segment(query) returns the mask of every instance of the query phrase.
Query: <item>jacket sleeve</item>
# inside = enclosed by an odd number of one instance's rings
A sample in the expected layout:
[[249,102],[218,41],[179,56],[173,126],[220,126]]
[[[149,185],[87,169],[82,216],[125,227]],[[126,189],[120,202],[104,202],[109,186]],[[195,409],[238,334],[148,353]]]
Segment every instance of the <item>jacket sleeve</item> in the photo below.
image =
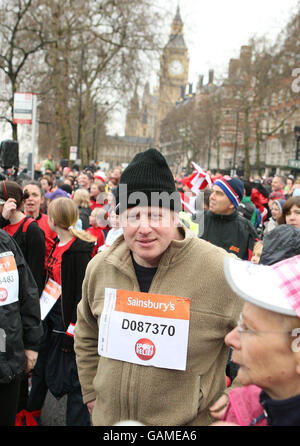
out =
[[39,297],[44,289],[45,281],[45,235],[36,222],[32,222],[28,227],[26,233],[26,242],[27,262],[38,287]]
[[0,217],[0,227],[1,229],[10,224],[10,221],[5,219],[1,214]]
[[93,385],[93,381],[96,375],[99,360],[98,351],[98,324],[90,309],[89,299],[88,295],[92,296],[94,291],[91,291],[92,285],[90,275],[92,271],[91,265],[94,261],[91,261],[87,269],[82,289],[82,298],[77,308],[77,320],[74,337],[74,346],[79,378],[81,385],[84,404],[97,398]]
[[253,225],[249,222],[249,230],[248,249],[248,260],[250,261],[252,257],[253,253],[254,244],[259,240],[257,233]]
[[41,320],[40,309],[39,294],[38,289],[32,274],[17,243],[11,238],[12,245],[19,276],[19,292],[20,312],[22,321],[23,333],[23,338],[24,348],[31,350],[38,351],[43,331]]
[[63,340],[63,348],[73,348],[73,332],[77,319],[77,306],[82,297],[82,286],[87,266],[91,259],[92,249],[92,244],[91,246],[91,250],[83,252],[75,252],[66,256],[63,262],[61,271],[62,277],[62,295],[63,315],[64,323],[66,327],[66,332],[68,336]]

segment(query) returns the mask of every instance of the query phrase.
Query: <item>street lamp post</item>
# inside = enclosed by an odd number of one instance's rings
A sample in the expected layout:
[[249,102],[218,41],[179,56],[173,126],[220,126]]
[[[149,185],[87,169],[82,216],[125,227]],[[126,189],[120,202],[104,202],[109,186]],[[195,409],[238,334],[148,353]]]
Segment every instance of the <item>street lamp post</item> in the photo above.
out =
[[97,161],[96,148],[96,128],[97,110],[97,105],[95,102],[94,107],[93,125],[92,142],[92,158],[95,163]]
[[238,142],[238,138],[239,120],[239,111],[237,111],[236,114],[236,129],[235,142],[234,151],[233,168],[234,174],[232,176],[236,175],[236,169],[237,167],[236,162],[237,152]]
[[295,134],[296,138],[296,155],[295,159],[298,160],[300,160],[300,126],[295,126],[294,129]]
[[83,47],[81,51],[80,71],[80,75],[79,92],[79,98],[78,117],[78,124],[77,143],[77,152],[79,157],[80,155],[80,142],[81,126],[82,106],[82,85],[83,69],[84,49]]

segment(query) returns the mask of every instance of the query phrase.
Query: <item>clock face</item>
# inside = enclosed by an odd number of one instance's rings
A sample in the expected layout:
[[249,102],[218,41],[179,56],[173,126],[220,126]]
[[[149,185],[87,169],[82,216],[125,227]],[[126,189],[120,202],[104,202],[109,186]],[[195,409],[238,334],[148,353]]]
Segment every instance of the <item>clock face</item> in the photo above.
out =
[[170,63],[169,68],[170,72],[174,75],[179,75],[183,72],[183,68],[182,64],[179,60],[175,60]]

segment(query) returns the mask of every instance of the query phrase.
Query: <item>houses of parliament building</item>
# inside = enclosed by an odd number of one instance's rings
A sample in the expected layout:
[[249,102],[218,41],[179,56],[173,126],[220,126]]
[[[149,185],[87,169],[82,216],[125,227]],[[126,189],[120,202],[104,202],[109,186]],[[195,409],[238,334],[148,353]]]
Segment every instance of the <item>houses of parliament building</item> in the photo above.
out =
[[180,13],[179,6],[172,23],[168,42],[164,48],[160,59],[159,86],[152,94],[149,83],[145,84],[142,98],[140,98],[136,87],[128,108],[126,115],[125,130],[125,136],[108,136],[106,142],[98,148],[101,161],[109,163],[112,167],[117,165],[129,163],[136,153],[143,151],[152,146],[158,148],[160,144],[160,124],[174,106],[179,98],[188,82],[189,64],[188,50],[184,40],[184,35],[183,31],[184,25]]

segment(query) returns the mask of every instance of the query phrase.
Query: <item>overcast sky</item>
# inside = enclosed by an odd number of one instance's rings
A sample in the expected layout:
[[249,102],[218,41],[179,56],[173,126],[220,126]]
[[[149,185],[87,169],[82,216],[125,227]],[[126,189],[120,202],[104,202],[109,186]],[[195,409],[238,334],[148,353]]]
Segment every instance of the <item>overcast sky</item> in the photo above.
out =
[[[192,82],[194,92],[200,75],[204,75],[204,83],[208,82],[208,73],[210,69],[214,69],[216,79],[227,73],[229,60],[239,56],[241,46],[247,44],[252,36],[267,36],[272,42],[285,27],[291,17],[300,7],[300,0],[158,0],[154,0],[157,8],[167,15],[166,24],[166,40],[163,45],[167,43],[173,18],[179,4],[182,19],[184,23],[184,36],[189,54],[189,82]],[[109,131],[115,133],[124,134],[125,112],[114,115]],[[152,87],[158,86],[158,68],[156,73],[152,73],[149,80]]]
[[160,5],[170,12],[173,18],[179,3],[182,18],[184,23],[184,34],[190,57],[190,81],[196,83],[200,74],[204,74],[206,82],[209,69],[215,69],[216,74],[226,72],[230,58],[239,56],[240,47],[247,44],[250,38],[254,35],[260,36],[266,35],[272,39],[279,34],[286,24],[291,16],[300,6],[299,0],[172,0],[163,0]]
[[[189,81],[193,83],[195,88],[200,74],[204,75],[204,83],[207,79],[209,69],[214,69],[216,77],[226,74],[230,58],[239,57],[240,46],[247,44],[250,38],[255,35],[260,36],[265,35],[273,39],[283,30],[293,12],[300,8],[300,0],[152,0],[168,14],[169,19],[166,24],[166,45],[170,30],[171,23],[175,15],[178,3],[184,24],[184,35],[189,54],[190,63],[189,76]],[[125,113],[114,115],[109,129],[110,133],[124,134]],[[1,137],[10,137],[3,132]]]

